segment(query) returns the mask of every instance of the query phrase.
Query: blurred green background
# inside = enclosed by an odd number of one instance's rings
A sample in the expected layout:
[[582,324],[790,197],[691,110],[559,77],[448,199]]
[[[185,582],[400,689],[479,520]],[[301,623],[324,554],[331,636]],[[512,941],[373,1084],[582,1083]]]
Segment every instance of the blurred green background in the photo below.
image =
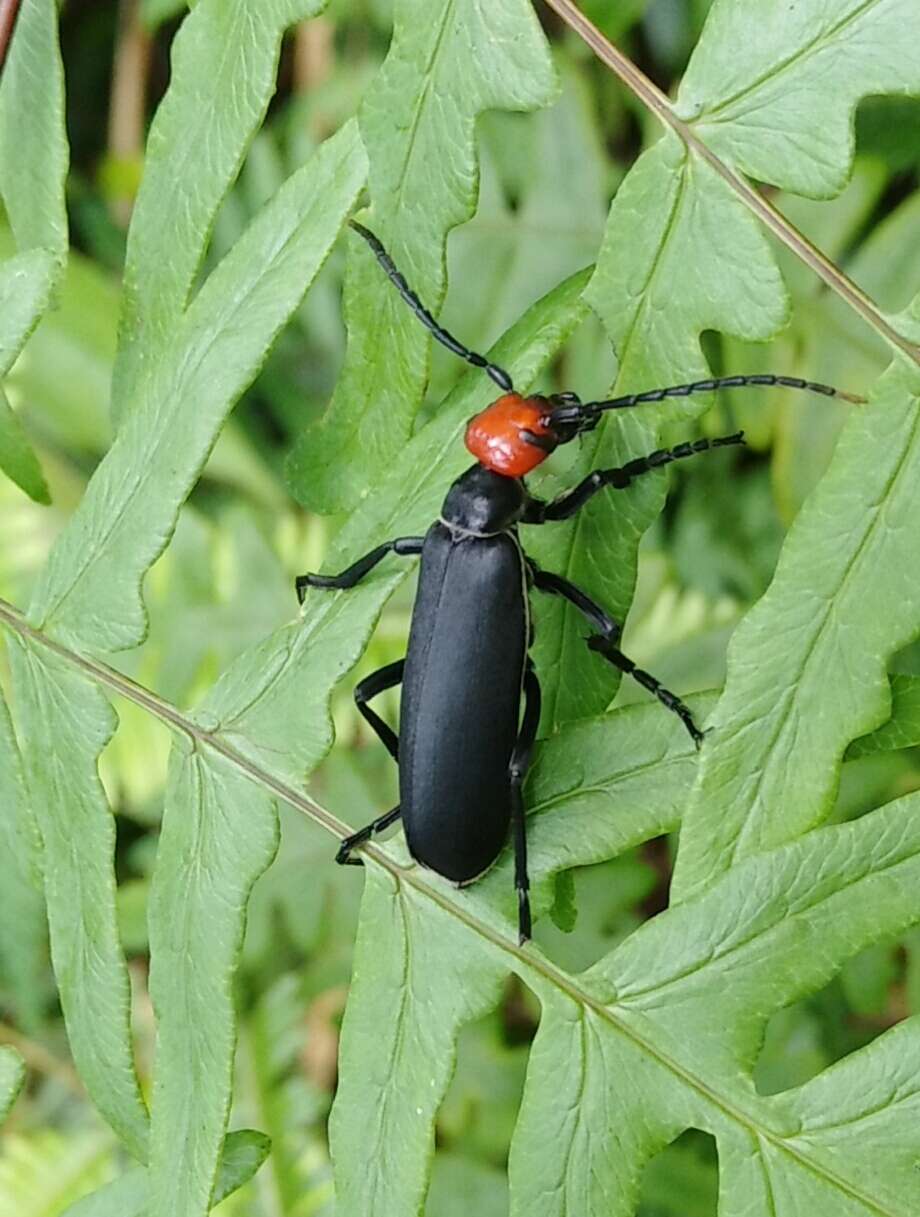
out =
[[[24,607],[37,571],[109,443],[108,390],[118,317],[120,268],[147,123],[168,81],[169,45],[185,7],[175,0],[65,0],[61,18],[72,157],[69,199],[73,250],[59,308],[45,319],[8,380],[9,395],[40,454],[54,503],[42,508],[0,480],[0,595]],[[181,518],[174,542],[146,580],[151,636],[124,669],[182,707],[192,704],[242,649],[296,614],[292,575],[316,567],[339,520],[305,516],[286,491],[282,464],[294,438],[327,403],[345,348],[340,303],[343,257],[338,249],[233,416]],[[362,879],[333,865],[329,839],[283,807],[283,848],[255,891],[238,994],[241,1020],[234,1124],[264,1129],[274,1140],[273,1154],[256,1179],[218,1210],[247,1217],[305,1217],[334,1211],[324,1123],[335,1087],[337,1033],[347,988]],[[626,631],[628,652],[681,694],[721,685],[727,636],[768,583],[785,530],[829,460],[848,407],[834,401],[755,392],[720,401],[702,423],[710,435],[745,427],[751,445],[673,471],[668,509],[644,541],[637,598]],[[557,105],[541,113],[489,115],[480,125],[481,188],[478,214],[449,241],[450,290],[442,319],[471,345],[484,349],[539,296],[596,255],[610,199],[637,154],[659,135],[655,123],[550,13],[540,8],[565,88]],[[44,942],[7,929],[0,942],[0,1041],[16,1045],[29,1065],[29,1080],[0,1141],[0,1217],[52,1217],[121,1169],[114,1137],[89,1105],[69,1058]],[[856,173],[842,197],[820,204],[776,194],[776,205],[888,311],[904,308],[920,280],[920,101],[869,99],[858,111]],[[334,0],[323,17],[296,31],[285,45],[277,99],[213,231],[212,258],[219,257],[294,166],[353,113],[387,50],[391,16],[389,0]],[[440,1114],[429,1217],[507,1212],[503,1169],[539,1008],[515,981],[496,1015],[465,1030],[453,1084]],[[803,1081],[920,1006],[920,936],[860,954],[828,988],[772,1020],[757,1069],[758,1088],[769,1094]],[[104,779],[117,819],[120,914],[135,985],[134,1022],[142,1077],[148,1078],[154,1027],[145,993],[147,884],[156,845],[168,742],[164,729],[132,705],[118,705],[122,725],[104,757]],[[864,392],[886,364],[885,348],[801,263],[778,251],[795,307],[790,328],[767,349],[707,335],[707,353],[716,372],[782,371]],[[573,935],[539,925],[538,943],[568,969],[585,967],[666,902],[673,843],[662,839],[618,860],[574,874],[579,918]],[[352,707],[350,690],[360,675],[403,654],[413,588],[406,586],[391,601],[362,664],[336,695],[336,749],[310,782],[314,795],[357,826],[395,802],[395,768]],[[709,0],[586,0],[582,7],[664,90],[673,91],[705,19]],[[644,1181],[642,1217],[705,1217],[716,1212],[717,1172],[711,1139],[691,1132],[651,1163]],[[850,761],[844,768],[836,816],[844,820],[920,785],[918,752],[907,750]],[[551,386],[597,396],[608,389],[617,365],[598,323],[587,321],[554,364]],[[428,409],[433,409],[463,369],[440,349],[435,351]],[[920,649],[902,653],[895,669],[920,674]]]

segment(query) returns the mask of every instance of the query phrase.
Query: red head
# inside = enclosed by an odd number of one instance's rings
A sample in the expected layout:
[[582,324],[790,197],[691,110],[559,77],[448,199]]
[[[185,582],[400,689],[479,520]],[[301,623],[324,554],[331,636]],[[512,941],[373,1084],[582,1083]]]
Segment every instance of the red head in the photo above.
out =
[[516,478],[526,475],[544,460],[562,440],[550,426],[553,405],[547,398],[539,396],[525,398],[515,393],[508,393],[495,401],[485,410],[471,419],[466,431],[465,442],[468,449],[485,468],[504,476]]

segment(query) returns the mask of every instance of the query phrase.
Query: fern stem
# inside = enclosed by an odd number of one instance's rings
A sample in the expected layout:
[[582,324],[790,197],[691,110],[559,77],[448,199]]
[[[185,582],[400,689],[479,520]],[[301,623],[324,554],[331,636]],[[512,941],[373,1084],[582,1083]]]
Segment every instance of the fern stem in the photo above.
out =
[[[167,700],[101,661],[89,658],[67,647],[29,624],[22,612],[7,601],[0,599],[0,620],[29,641],[48,650],[98,683],[144,709],[174,730],[186,735],[197,745],[210,748],[239,768],[255,781],[310,818],[340,841],[352,832],[347,825],[307,795],[295,790],[253,762],[226,742],[219,732],[208,730]],[[386,856],[371,846],[364,851],[381,861]],[[391,868],[396,865],[389,859],[385,860]]]

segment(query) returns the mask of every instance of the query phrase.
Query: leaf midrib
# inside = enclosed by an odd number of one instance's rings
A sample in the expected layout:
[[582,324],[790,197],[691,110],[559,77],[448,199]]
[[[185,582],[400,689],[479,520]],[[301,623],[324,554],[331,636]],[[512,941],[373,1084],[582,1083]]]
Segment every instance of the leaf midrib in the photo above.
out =
[[[444,16],[423,75],[425,84],[418,93],[409,128],[406,145],[395,193],[396,203],[391,212],[398,216],[402,208],[404,191],[411,161],[415,151],[417,134],[437,70],[437,61],[445,35],[449,17],[453,11],[455,0],[446,0]],[[368,344],[378,351],[388,351],[388,343],[380,340],[381,332],[391,325],[390,303],[392,288],[383,280],[377,288],[388,307],[373,310]],[[338,423],[339,432],[344,436],[346,447],[360,437],[364,420],[365,410],[351,408],[350,419]],[[355,378],[365,385],[362,397],[365,407],[375,395],[379,386],[377,376],[372,374],[374,365],[369,364]],[[425,305],[437,314],[439,301],[431,300]],[[419,329],[416,340],[419,345],[425,345],[426,359],[428,348]],[[415,323],[405,331],[415,334]],[[418,399],[422,396],[424,385],[419,388]]]
[[[905,445],[877,503],[872,510],[871,520],[858,544],[818,617],[813,636],[798,668],[795,680],[790,680],[783,695],[784,699],[794,698],[795,691],[806,679],[805,674],[828,630],[828,621],[839,599],[845,595],[846,589],[870,542],[875,536],[884,518],[885,510],[915,448],[920,420],[920,414],[915,412],[910,439]],[[727,870],[741,858],[754,851],[747,848],[751,836],[760,836],[762,829],[761,817],[748,814],[741,829],[729,847],[729,856],[723,869]],[[779,742],[796,718],[793,713],[779,715],[762,754],[769,757],[779,756]],[[755,772],[752,792],[748,801],[751,808],[762,803],[761,791],[767,779],[767,766],[761,764]],[[820,814],[820,806],[813,814],[812,821]]]
[[[617,1015],[615,1010],[583,990],[576,981],[532,947],[522,947],[428,882],[422,869],[416,866],[404,867],[374,844],[362,847],[363,854],[388,871],[398,885],[403,882],[459,921],[469,930],[516,961],[510,966],[526,979],[534,974],[581,1007],[591,1009],[597,1016],[739,1126],[794,1159],[803,1168],[882,1217],[912,1217],[907,1212],[889,1207],[862,1192],[823,1163],[816,1162],[780,1135],[762,1127],[753,1116],[657,1046],[635,1026]],[[166,700],[100,662],[77,653],[30,625],[19,610],[0,598],[0,620],[33,643],[46,648],[96,682],[135,703],[200,744],[208,747],[245,773],[254,783],[260,784],[342,841],[351,830],[328,810],[237,752],[216,733],[203,729]]]
[[800,60],[811,54],[817,53],[821,46],[836,36],[849,25],[856,21],[877,4],[880,0],[864,0],[863,4],[827,30],[817,36],[744,86],[735,93],[724,99],[711,109],[701,111],[699,115],[695,115],[688,125],[692,127],[702,127],[714,122],[732,121],[731,116],[721,119],[717,117],[743,98],[753,93],[766,82],[774,79],[793,67]]

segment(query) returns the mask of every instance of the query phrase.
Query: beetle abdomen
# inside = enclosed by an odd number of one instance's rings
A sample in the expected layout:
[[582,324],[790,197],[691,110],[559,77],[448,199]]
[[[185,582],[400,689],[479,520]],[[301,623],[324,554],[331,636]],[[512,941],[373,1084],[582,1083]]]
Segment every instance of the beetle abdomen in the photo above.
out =
[[418,861],[457,883],[474,879],[492,864],[507,839],[510,814],[509,763],[517,736],[528,627],[523,559],[516,538],[510,534],[456,540],[440,522],[429,530],[424,545],[404,676],[400,729],[400,801],[408,848]]

